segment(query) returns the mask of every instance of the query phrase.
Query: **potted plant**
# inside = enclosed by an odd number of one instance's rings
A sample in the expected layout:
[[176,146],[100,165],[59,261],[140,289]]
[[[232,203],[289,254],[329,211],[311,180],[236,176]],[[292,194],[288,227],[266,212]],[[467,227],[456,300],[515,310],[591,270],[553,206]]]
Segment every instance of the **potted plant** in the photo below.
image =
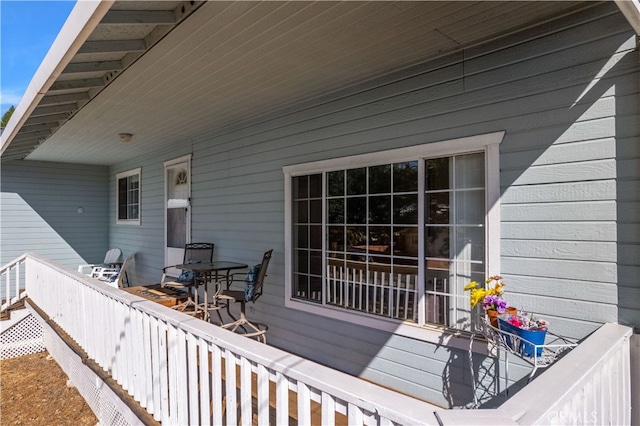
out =
[[485,279],[485,286],[481,287],[476,281],[472,281],[464,287],[464,291],[470,291],[470,303],[473,310],[480,302],[490,320],[490,324],[494,327],[498,328],[498,316],[505,313],[516,314],[517,312],[516,308],[510,307],[506,301],[502,297],[504,291],[503,287],[506,285],[503,280],[503,276],[495,275]]
[[[514,315],[508,314],[499,316],[499,329],[518,336],[522,338],[517,349],[521,354],[530,357],[534,356],[534,351],[536,352],[536,356],[540,356],[542,351],[542,345],[544,345],[549,322],[543,319],[535,318],[532,314],[528,315],[524,313]],[[510,336],[505,336],[507,345],[513,349]]]

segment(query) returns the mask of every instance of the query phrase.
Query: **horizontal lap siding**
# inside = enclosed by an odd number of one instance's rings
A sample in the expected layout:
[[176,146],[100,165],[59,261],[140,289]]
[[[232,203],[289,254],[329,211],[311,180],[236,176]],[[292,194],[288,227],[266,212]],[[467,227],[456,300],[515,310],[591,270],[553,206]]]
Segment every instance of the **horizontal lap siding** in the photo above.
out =
[[[552,24],[427,63],[374,82],[365,83],[238,126],[220,129],[177,144],[176,149],[116,167],[111,174],[143,166],[142,227],[112,227],[110,240],[122,247],[145,251],[136,273],[149,282],[162,266],[163,222],[162,162],[192,152],[193,239],[216,243],[215,258],[256,263],[266,249],[275,248],[263,295],[249,315],[269,324],[269,342],[331,366],[445,406],[468,406],[472,401],[466,352],[284,308],[284,197],[283,166],[402,147],[496,131],[506,131],[501,149],[502,272],[508,283],[507,294],[516,305],[549,316],[557,332],[582,338],[605,321],[617,321],[621,294],[637,294],[638,261],[620,251],[637,250],[638,212],[637,169],[632,166],[637,161],[638,67],[632,32],[614,4],[589,9],[561,24]],[[621,312],[628,316],[637,315],[637,308],[626,303]],[[622,226],[635,233],[634,237],[620,235]],[[622,213],[616,199],[623,198],[626,211]],[[621,151],[630,164],[619,161]],[[521,378],[528,370],[516,369]],[[615,55],[615,65],[606,64]],[[617,243],[626,237],[624,248]]]
[[[0,182],[2,190],[0,225],[0,264],[4,264],[26,252],[36,253],[75,269],[80,264],[102,262],[108,247],[107,219],[108,199],[108,169],[104,167],[28,161],[2,162]],[[81,214],[77,211],[80,207],[84,210]]]

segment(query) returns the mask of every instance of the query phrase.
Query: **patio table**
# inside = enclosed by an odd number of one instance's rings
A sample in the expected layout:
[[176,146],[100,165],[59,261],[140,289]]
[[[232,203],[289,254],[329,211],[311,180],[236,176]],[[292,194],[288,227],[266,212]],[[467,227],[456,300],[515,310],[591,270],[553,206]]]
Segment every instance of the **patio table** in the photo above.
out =
[[193,272],[195,276],[196,288],[194,298],[195,305],[194,309],[197,315],[200,308],[198,301],[198,286],[202,284],[204,285],[203,319],[208,322],[209,316],[208,286],[212,281],[218,285],[219,276],[223,273],[225,278],[228,278],[232,270],[244,269],[248,267],[247,264],[230,261],[214,261],[214,262],[183,264],[176,265],[174,268],[186,270]]

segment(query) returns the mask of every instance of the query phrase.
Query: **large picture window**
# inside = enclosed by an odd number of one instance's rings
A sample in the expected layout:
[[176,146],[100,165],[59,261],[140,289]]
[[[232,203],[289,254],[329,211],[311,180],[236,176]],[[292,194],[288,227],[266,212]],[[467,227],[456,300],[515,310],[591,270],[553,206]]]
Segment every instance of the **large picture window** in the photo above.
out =
[[117,184],[116,192],[117,196],[117,224],[131,224],[136,225],[140,224],[140,180],[141,168],[117,174],[116,178]]
[[466,144],[451,143],[448,152],[445,142],[374,154],[285,168],[289,206],[287,218],[289,263],[287,285],[289,306],[334,316],[341,311],[352,317],[384,319],[417,325],[431,324],[462,329],[469,327],[471,315],[468,295],[463,293],[464,286],[471,280],[482,282],[489,268],[498,265],[495,238],[488,239],[488,227],[498,209],[493,209],[498,188],[497,145],[503,134],[465,139]]

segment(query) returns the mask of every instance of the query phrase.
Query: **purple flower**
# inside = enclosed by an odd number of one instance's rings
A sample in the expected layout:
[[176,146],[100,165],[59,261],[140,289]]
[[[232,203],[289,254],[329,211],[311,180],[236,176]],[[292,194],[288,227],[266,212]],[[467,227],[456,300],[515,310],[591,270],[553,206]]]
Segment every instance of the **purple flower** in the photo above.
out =
[[504,313],[507,307],[507,302],[498,296],[494,295],[490,295],[485,297],[482,305],[484,309],[494,309],[500,314]]

